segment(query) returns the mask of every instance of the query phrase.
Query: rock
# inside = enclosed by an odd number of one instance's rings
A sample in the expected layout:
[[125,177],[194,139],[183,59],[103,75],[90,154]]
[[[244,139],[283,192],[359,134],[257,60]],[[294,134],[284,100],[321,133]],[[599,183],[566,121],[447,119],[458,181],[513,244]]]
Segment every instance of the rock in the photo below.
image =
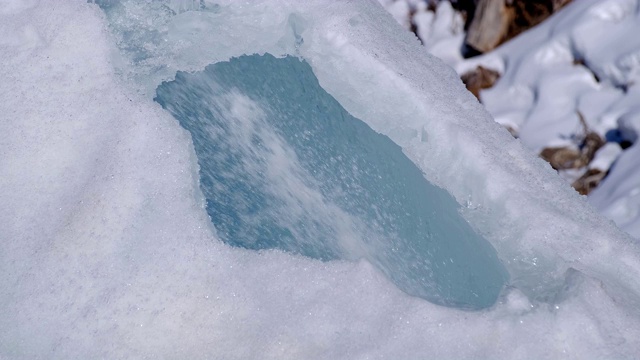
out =
[[580,145],[581,153],[584,161],[588,164],[593,160],[596,153],[606,142],[599,134],[595,132],[590,130],[588,125],[584,117],[580,111],[577,111],[578,117],[583,129],[584,134],[582,142]]
[[566,147],[551,147],[549,148],[545,148],[540,152],[540,157],[546,161],[556,170],[562,170],[583,167],[581,159],[582,153],[577,149]]
[[461,78],[467,89],[476,96],[476,98],[480,99],[479,94],[480,90],[492,87],[496,81],[500,78],[500,73],[494,70],[486,68],[482,66],[478,66],[475,70],[470,71],[462,75]]
[[[609,168],[621,150],[617,144],[609,144],[605,147],[605,140],[598,134],[590,130],[582,114],[578,110],[577,114],[580,122],[583,128],[583,136],[578,148],[570,147],[552,147],[543,149],[540,154],[542,158],[550,163],[553,168],[559,171],[563,170],[589,168],[581,176],[572,183],[572,187],[582,195],[587,195],[607,176]],[[599,149],[605,150],[598,153]],[[596,153],[600,154],[596,159]]]
[[510,24],[508,32],[503,42],[508,40],[536,25],[540,23],[564,6],[568,4],[572,0],[508,0],[505,2],[512,6],[515,12],[515,18]]
[[589,164],[589,169],[579,178],[574,181],[572,185],[580,194],[587,195],[607,176],[610,168],[622,152],[620,145],[614,142],[608,142],[597,151],[593,159]]
[[593,160],[596,153],[605,143],[599,134],[590,130],[582,114],[578,110],[577,114],[580,122],[583,128],[583,135],[577,149],[572,147],[555,147],[545,148],[540,152],[540,157],[549,162],[553,168],[557,170],[574,169],[578,169],[587,166]]
[[594,188],[598,186],[601,181],[605,178],[608,172],[597,169],[589,169],[588,171],[575,181],[572,183],[572,187],[579,193],[582,195],[588,195]]
[[538,24],[572,0],[479,0],[476,5],[473,17],[469,25],[465,41],[466,55],[472,55],[478,53],[484,53],[489,51],[526,30]]
[[504,0],[480,0],[476,7],[473,19],[468,29],[465,41],[465,44],[481,53],[487,52],[493,49],[503,42],[509,29],[509,24],[515,19],[515,13],[512,7],[507,6]]

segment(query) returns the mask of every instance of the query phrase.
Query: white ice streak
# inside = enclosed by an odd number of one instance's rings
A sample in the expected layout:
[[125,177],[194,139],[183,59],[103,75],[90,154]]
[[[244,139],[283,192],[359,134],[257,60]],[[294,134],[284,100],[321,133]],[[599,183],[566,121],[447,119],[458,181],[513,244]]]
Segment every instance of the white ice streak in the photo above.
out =
[[[326,201],[314,177],[301,166],[294,150],[274,130],[266,121],[266,116],[260,104],[237,92],[232,92],[211,100],[221,112],[215,116],[230,120],[228,132],[232,139],[224,139],[234,146],[233,152],[241,153],[243,173],[256,177],[255,182],[266,184],[266,191],[281,204],[272,204],[270,210],[278,213],[274,218],[280,227],[285,228],[292,232],[292,237],[298,241],[319,239],[323,237],[323,233],[329,229],[335,238],[332,248],[333,252],[351,260],[367,257],[361,236],[363,235],[375,244],[373,240],[380,237],[371,230],[367,230],[365,224],[333,203]],[[295,225],[305,223],[319,223],[321,228],[314,226],[301,227]],[[263,176],[269,181],[259,181]],[[260,142],[260,147],[255,146],[256,141]],[[213,171],[225,171],[221,169]]]

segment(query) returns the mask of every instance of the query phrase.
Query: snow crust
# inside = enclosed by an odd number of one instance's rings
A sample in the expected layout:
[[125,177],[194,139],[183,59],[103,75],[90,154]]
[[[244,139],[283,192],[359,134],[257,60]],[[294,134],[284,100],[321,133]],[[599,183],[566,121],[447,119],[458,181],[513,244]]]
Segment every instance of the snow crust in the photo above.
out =
[[[464,88],[455,72],[423,50],[377,3],[351,2],[237,2],[233,1],[101,2],[104,10],[81,1],[0,1],[0,205],[0,358],[131,358],[154,357],[207,358],[505,358],[632,358],[640,352],[640,248],[626,235],[598,215],[545,164],[504,131]],[[438,306],[402,293],[367,261],[319,261],[276,251],[257,252],[229,247],[220,242],[205,211],[204,198],[198,187],[198,166],[190,136],[169,113],[151,100],[161,80],[171,80],[177,71],[195,71],[236,55],[263,53],[300,56],[310,64],[320,83],[348,112],[398,144],[430,181],[448,190],[465,209],[462,215],[493,244],[512,278],[495,308],[475,313]]]

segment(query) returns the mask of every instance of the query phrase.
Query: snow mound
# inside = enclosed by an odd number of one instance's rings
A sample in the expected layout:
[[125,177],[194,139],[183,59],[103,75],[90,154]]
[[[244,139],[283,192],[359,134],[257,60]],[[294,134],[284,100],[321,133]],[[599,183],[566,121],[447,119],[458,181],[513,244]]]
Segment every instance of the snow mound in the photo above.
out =
[[[376,3],[338,2],[329,7],[325,1],[296,2],[176,1],[166,2],[102,1],[100,6],[71,0],[0,3],[0,92],[0,205],[0,358],[131,358],[154,357],[207,358],[481,358],[631,358],[640,352],[640,265],[638,247],[612,224],[599,216],[548,167],[502,129],[464,88],[455,72],[431,56]],[[224,245],[207,215],[205,199],[199,185],[198,160],[192,137],[171,114],[152,101],[159,83],[175,79],[177,71],[201,71],[208,65],[251,54],[293,55],[308,62],[321,87],[350,114],[393,141],[430,182],[448,191],[463,208],[462,215],[495,249],[511,278],[494,308],[473,312],[439,306],[402,292],[367,260],[325,262],[274,250],[261,252]]]
[[[640,40],[636,34],[640,33],[640,2],[635,0],[574,1],[541,24],[485,55],[467,60],[456,58],[459,48],[454,40],[447,40],[452,53],[436,54],[463,74],[479,65],[502,72],[502,76],[495,86],[480,93],[481,100],[496,121],[515,130],[525,146],[538,154],[544,147],[575,146],[575,135],[583,132],[580,117],[584,118],[590,129],[611,142],[622,141],[636,142],[638,132],[640,67]],[[640,188],[640,173],[637,164],[637,150],[610,153],[615,155],[605,162],[616,165],[601,170],[610,172],[603,182],[590,194],[589,201],[601,212],[634,237],[640,238],[640,215],[637,204],[633,199]],[[601,161],[596,165],[601,167],[605,164]]]

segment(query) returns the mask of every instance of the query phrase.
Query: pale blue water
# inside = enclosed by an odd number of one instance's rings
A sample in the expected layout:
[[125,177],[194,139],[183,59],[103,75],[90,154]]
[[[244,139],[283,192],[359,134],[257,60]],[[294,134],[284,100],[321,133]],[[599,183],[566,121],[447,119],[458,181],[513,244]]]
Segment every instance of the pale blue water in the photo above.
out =
[[381,270],[403,291],[439,304],[474,309],[489,307],[494,303],[507,278],[506,272],[489,243],[475,232],[459,214],[459,206],[447,192],[431,184],[395,143],[352,116],[320,86],[309,64],[294,57],[276,58],[268,54],[246,56],[211,65],[201,72],[177,74],[175,81],[165,82],[158,87],[156,101],[169,111],[192,136],[200,168],[201,188],[207,200],[207,210],[220,237],[230,245],[259,250],[275,248],[323,260],[365,258]]

